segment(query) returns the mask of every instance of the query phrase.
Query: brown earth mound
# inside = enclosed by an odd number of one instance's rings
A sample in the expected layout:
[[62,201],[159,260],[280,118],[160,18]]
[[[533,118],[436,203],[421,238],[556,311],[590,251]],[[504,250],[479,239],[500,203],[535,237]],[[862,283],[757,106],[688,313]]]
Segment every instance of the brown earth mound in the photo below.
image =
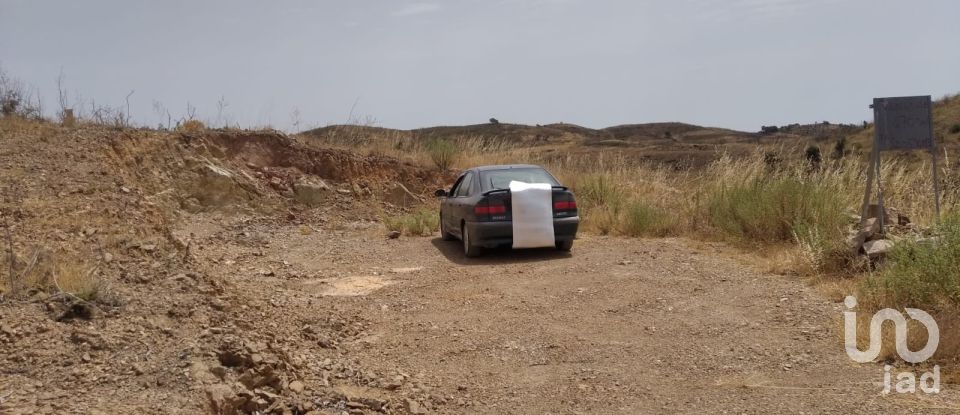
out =
[[[281,222],[305,232],[371,223],[380,212],[422,198],[445,180],[444,173],[380,157],[306,147],[280,133],[259,131],[220,131],[185,133],[83,126],[72,128],[12,118],[0,118],[0,175],[3,179],[0,219],[4,225],[0,277],[0,413],[307,413],[314,410],[360,406],[374,413],[403,405],[387,388],[388,381],[355,377],[368,371],[338,353],[337,343],[355,336],[363,322],[326,304],[315,304],[312,318],[291,320],[275,313],[275,301],[265,292],[237,289],[230,278],[212,271],[234,260],[197,261],[198,254],[210,248],[209,241],[259,252],[267,243],[251,227]],[[348,384],[376,390],[366,395],[346,397],[329,379],[349,379]],[[249,272],[273,275],[272,269],[254,269]],[[226,230],[205,234],[212,224]],[[292,344],[307,347],[293,354]]]

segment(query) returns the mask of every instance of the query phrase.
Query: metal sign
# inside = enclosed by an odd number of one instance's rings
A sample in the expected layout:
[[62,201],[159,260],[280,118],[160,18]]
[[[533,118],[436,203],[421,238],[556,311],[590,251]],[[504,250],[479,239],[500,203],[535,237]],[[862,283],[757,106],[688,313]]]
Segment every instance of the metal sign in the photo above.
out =
[[907,150],[922,149],[930,151],[932,158],[932,173],[936,219],[939,223],[940,213],[940,198],[939,179],[935,144],[933,132],[932,109],[931,96],[922,96],[874,98],[872,107],[874,111],[874,143],[867,173],[867,180],[861,212],[861,225],[866,221],[871,200],[875,175],[877,180],[877,196],[879,204],[879,219],[881,231],[883,231],[883,193],[880,181],[880,152],[891,150]]
[[932,129],[932,108],[930,96],[913,96],[909,97],[874,98],[873,105],[877,135],[877,143],[880,151],[897,150],[932,149],[934,144]]

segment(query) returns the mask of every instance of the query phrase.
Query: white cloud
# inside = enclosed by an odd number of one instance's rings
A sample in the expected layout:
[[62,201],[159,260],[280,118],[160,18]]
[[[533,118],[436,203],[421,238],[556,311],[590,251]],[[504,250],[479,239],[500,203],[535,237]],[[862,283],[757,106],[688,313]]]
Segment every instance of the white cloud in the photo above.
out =
[[419,3],[411,3],[404,6],[400,9],[393,12],[393,16],[402,17],[432,13],[440,10],[441,6],[437,3],[427,3],[421,2]]

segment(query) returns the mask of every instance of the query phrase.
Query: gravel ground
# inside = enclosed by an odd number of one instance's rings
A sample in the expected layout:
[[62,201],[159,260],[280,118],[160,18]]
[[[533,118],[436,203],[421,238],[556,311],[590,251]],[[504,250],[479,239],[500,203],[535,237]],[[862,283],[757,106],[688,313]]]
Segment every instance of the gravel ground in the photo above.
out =
[[[444,413],[630,413],[675,412],[748,413],[865,413],[957,411],[956,395],[949,384],[940,395],[882,395],[882,364],[855,364],[844,353],[839,330],[842,310],[796,279],[757,272],[723,246],[676,239],[634,239],[583,236],[570,254],[550,250],[494,251],[479,259],[464,259],[457,243],[433,238],[384,239],[376,228],[302,233],[291,227],[262,233],[269,242],[260,256],[250,256],[254,263],[272,260],[278,271],[272,274],[287,313],[310,313],[310,301],[331,304],[337,311],[366,321],[362,333],[339,345],[341,351],[376,373],[399,373],[410,382],[395,391],[424,411]],[[247,272],[238,285],[263,290],[265,277]],[[236,261],[238,269],[266,268]]]

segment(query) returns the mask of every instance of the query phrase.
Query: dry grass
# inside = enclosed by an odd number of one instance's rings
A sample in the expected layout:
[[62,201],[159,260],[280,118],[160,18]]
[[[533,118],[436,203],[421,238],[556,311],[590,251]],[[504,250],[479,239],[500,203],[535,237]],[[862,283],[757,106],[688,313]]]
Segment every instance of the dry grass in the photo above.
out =
[[407,213],[396,215],[381,213],[381,219],[388,231],[395,231],[407,236],[432,236],[437,230],[439,226],[439,217],[434,209],[422,208],[412,213]]
[[[38,248],[25,257],[14,257],[13,278],[4,278],[0,291],[7,295],[14,296],[36,291],[40,291],[63,296],[65,300],[79,300],[87,302],[113,302],[112,294],[98,274],[98,268],[95,261],[87,261],[61,253],[55,254]],[[0,263],[6,275],[10,273],[9,257],[5,256]]]
[[203,131],[207,128],[204,123],[198,120],[187,120],[180,124],[175,128],[179,131],[188,132],[199,132]]

